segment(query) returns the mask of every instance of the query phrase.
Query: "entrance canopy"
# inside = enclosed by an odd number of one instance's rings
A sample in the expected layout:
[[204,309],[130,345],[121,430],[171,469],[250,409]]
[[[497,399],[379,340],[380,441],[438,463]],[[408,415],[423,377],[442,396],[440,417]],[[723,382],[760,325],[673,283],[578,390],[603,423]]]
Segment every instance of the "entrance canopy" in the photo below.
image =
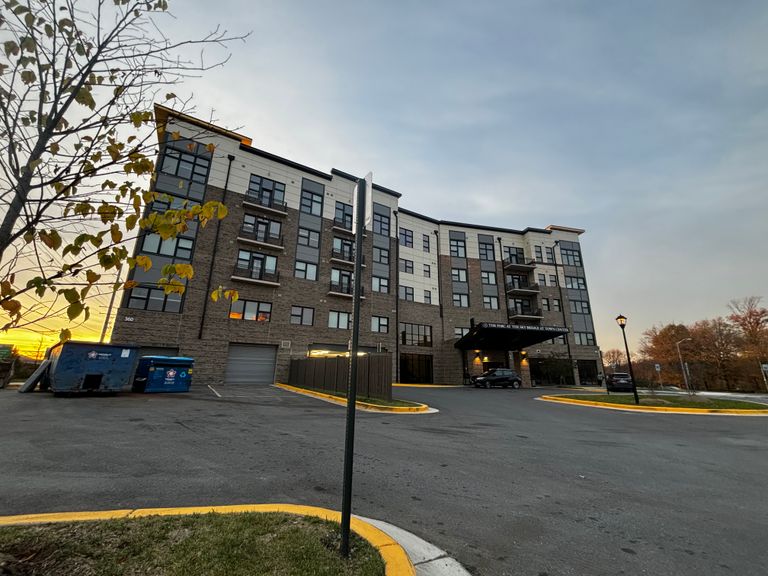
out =
[[557,337],[569,333],[567,328],[555,326],[521,325],[490,323],[480,323],[471,328],[469,332],[455,343],[456,348],[464,350],[519,350]]

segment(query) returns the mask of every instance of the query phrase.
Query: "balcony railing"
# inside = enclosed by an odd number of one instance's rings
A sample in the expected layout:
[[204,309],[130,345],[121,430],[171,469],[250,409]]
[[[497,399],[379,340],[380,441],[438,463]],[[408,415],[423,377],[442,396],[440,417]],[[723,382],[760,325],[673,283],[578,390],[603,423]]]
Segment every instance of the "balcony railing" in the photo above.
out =
[[538,293],[540,290],[539,285],[534,283],[532,284],[527,284],[511,283],[506,285],[506,289],[507,293]]
[[[353,282],[330,282],[329,293],[340,294],[349,296],[353,296],[354,292],[354,286]],[[361,296],[364,296],[364,287],[361,287]]]
[[[330,256],[334,259],[346,262],[352,264],[355,262],[353,249],[343,249],[341,250],[333,249]],[[365,265],[365,257],[363,254],[361,264]]]
[[520,318],[543,318],[542,309],[530,309],[514,308],[510,308],[509,313],[509,319]]
[[269,233],[268,231],[263,229],[259,230],[254,227],[243,225],[240,230],[238,237],[248,240],[283,247],[283,237],[279,234],[277,235]]
[[245,201],[254,204],[280,212],[285,213],[287,212],[287,204],[283,201],[281,201],[251,192],[246,192],[245,197]]
[[273,271],[268,271],[263,268],[248,268],[236,265],[233,272],[232,277],[235,279],[242,279],[251,280],[279,284],[279,272]]
[[512,268],[524,270],[531,270],[535,268],[536,264],[536,260],[534,259],[518,258],[520,257],[511,256],[504,259],[504,268]]
[[334,218],[333,225],[334,227],[342,229],[347,231],[352,232],[352,223],[351,219]]

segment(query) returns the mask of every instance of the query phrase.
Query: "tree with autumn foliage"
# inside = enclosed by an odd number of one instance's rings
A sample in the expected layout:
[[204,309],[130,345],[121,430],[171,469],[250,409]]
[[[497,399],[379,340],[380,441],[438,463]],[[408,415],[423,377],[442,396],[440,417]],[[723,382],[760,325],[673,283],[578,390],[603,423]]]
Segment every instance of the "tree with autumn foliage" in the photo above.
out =
[[[744,357],[751,362],[754,371],[759,371],[762,363],[768,362],[768,309],[760,305],[761,297],[752,296],[730,301],[729,308],[732,313],[728,317],[731,323],[738,329],[744,344],[743,349]],[[764,374],[762,374],[763,382],[767,382]]]
[[[222,48],[237,38],[218,30],[196,40],[173,41],[163,36],[161,18],[168,16],[166,0],[101,0],[82,2],[75,0],[5,0],[0,11],[0,170],[0,305],[6,315],[2,330],[37,326],[47,319],[65,317],[71,322],[89,315],[89,300],[100,293],[129,288],[130,283],[117,281],[123,268],[153,266],[147,256],[130,257],[130,244],[143,229],[167,239],[182,233],[193,219],[203,224],[226,215],[226,208],[218,202],[184,206],[161,213],[147,212],[147,207],[156,197],[151,185],[158,137],[164,137],[165,127],[153,114],[153,103],[159,99],[180,112],[189,111],[189,102],[178,98],[171,89],[185,77],[225,63],[227,54],[211,62],[185,60],[187,49]],[[195,272],[190,265],[177,264],[164,267],[159,283],[167,293],[181,293]]]

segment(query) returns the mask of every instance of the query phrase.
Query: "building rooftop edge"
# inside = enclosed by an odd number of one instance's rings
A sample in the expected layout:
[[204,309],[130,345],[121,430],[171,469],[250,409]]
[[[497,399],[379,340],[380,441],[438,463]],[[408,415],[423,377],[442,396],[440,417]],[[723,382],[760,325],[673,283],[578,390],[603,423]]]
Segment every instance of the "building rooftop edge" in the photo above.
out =
[[154,104],[156,123],[158,119],[167,122],[168,117],[173,117],[217,134],[236,140],[249,146],[252,142],[252,138],[233,131],[225,129],[209,122],[196,118],[187,114],[156,103]]

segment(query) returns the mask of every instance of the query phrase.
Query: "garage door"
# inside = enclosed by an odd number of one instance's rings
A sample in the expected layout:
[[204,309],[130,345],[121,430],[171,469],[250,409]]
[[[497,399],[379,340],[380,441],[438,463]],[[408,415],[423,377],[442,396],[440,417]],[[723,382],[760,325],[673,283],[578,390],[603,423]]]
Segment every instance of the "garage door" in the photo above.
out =
[[246,345],[240,345],[230,344],[225,379],[225,384],[242,384],[273,385],[276,359],[276,347],[272,346]]

